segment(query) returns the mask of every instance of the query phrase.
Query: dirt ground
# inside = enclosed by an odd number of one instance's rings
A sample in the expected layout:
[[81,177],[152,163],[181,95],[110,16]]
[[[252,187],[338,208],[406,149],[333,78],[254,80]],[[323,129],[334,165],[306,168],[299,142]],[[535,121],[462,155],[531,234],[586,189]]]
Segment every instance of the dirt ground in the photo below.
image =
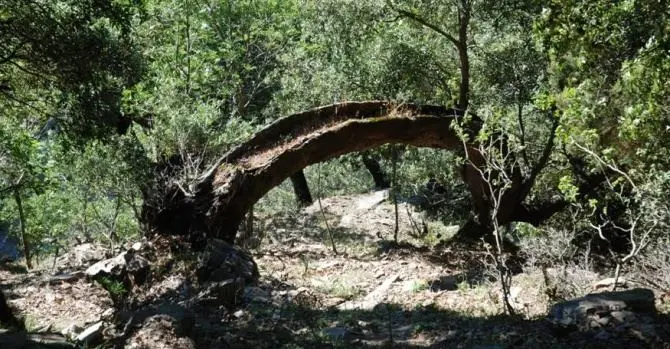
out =
[[[245,288],[243,301],[234,308],[205,304],[200,299],[203,292],[189,278],[188,263],[173,269],[150,286],[144,288],[138,302],[169,298],[175,304],[196,314],[187,334],[172,330],[167,322],[154,319],[124,342],[126,347],[153,348],[159,337],[172,337],[170,346],[188,348],[575,348],[670,348],[670,325],[664,315],[655,322],[613,330],[559,333],[544,319],[551,304],[542,269],[512,260],[518,270],[512,281],[511,302],[519,316],[504,315],[499,288],[486,246],[469,250],[447,245],[435,246],[455,233],[456,227],[426,220],[408,204],[399,204],[399,245],[393,242],[395,221],[394,208],[383,191],[366,194],[328,198],[298,212],[256,218],[255,230],[263,234],[260,246],[251,250],[261,273],[259,285]],[[111,296],[98,285],[78,276],[64,280],[55,279],[49,271],[25,273],[1,270],[2,289],[9,290],[10,303],[26,321],[30,330],[64,333],[80,330],[99,320],[113,322]],[[571,280],[572,295],[582,295],[592,291],[591,285],[605,276],[583,270],[547,269],[546,274]],[[86,264],[86,256],[80,261],[71,262]]]

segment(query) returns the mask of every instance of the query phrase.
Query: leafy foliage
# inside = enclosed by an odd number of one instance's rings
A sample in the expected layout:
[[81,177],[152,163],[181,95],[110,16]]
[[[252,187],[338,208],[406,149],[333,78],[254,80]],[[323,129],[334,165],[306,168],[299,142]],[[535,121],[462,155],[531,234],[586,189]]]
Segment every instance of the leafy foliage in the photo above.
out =
[[[484,123],[477,140],[504,139],[502,172],[507,171],[519,180],[517,204],[538,217],[547,202],[558,214],[541,216],[549,232],[568,225],[578,233],[573,242],[622,239],[625,252],[632,242],[624,233],[633,227],[654,231],[652,242],[666,234],[669,228],[670,156],[670,61],[670,20],[663,1],[514,1],[464,0],[455,2],[402,0],[346,1],[205,0],[83,1],[0,0],[0,219],[17,236],[22,230],[37,251],[53,252],[75,240],[101,240],[116,246],[142,230],[140,212],[148,193],[177,182],[185,194],[213,161],[257,130],[281,116],[320,105],[347,100],[380,99],[449,105],[462,104],[464,87],[469,112]],[[371,153],[390,174],[395,150],[400,149],[395,190],[407,199],[428,198],[427,210],[448,222],[465,222],[474,214],[472,187],[461,182],[467,160],[463,151],[451,155],[437,150],[383,147]],[[320,179],[319,196],[365,191],[373,185],[355,153],[305,170],[310,184]],[[294,207],[286,182],[262,201],[257,212],[266,213]],[[162,174],[158,169],[165,164],[180,164],[177,173]],[[542,228],[523,227],[524,234],[540,236]],[[26,216],[19,219],[19,204]]]

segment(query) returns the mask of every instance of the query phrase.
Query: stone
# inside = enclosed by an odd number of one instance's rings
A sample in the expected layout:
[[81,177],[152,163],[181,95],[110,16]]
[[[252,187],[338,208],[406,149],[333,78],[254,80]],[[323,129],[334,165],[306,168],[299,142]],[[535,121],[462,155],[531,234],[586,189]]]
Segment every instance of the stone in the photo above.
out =
[[322,329],[321,333],[325,336],[334,341],[345,341],[351,339],[351,333],[347,328],[341,327],[330,327]]
[[71,339],[75,339],[78,334],[82,332],[82,329],[74,323],[72,323],[61,331],[61,334],[65,337]]
[[654,294],[651,290],[639,288],[625,291],[609,292],[592,294],[576,299],[556,304],[552,307],[547,319],[554,324],[564,326],[581,326],[589,324],[589,320],[596,314],[601,317],[614,313],[621,316],[624,321],[626,316],[630,316],[630,313],[643,313],[654,314],[656,311],[654,301]]
[[268,303],[271,301],[271,297],[270,293],[266,291],[259,287],[249,286],[244,289],[243,293],[243,297],[244,302],[249,302]]
[[609,332],[605,330],[601,330],[593,337],[601,341],[606,341],[612,338],[612,334]]
[[196,274],[200,282],[208,282],[206,281],[218,282],[233,279],[242,278],[245,284],[253,284],[258,280],[259,274],[257,265],[251,256],[245,251],[222,240],[214,239],[210,239],[202,254],[200,255]]
[[396,274],[389,277],[380,285],[367,295],[363,300],[359,301],[349,301],[341,304],[336,307],[340,310],[371,310],[375,307],[385,299],[389,290],[394,282],[399,281],[400,277]]
[[656,339],[657,335],[656,328],[654,324],[645,324],[639,325],[634,327],[630,329],[630,332],[636,337],[644,341],[652,341]]
[[458,281],[456,277],[450,275],[448,276],[444,276],[430,282],[430,287],[431,291],[436,292],[442,291],[444,290],[449,291],[458,290]]
[[242,292],[244,288],[244,283],[243,279],[240,278],[236,279],[230,279],[220,282],[212,282],[207,285],[204,290],[199,293],[197,297],[201,304],[212,306],[215,305],[222,305],[225,307],[231,307],[239,303],[242,299]]
[[[139,327],[126,341],[124,348],[165,348],[196,349],[195,342],[189,337],[193,327],[194,322],[194,318],[190,317],[179,319],[180,315],[187,314],[184,310],[169,304],[166,309],[168,311],[177,311],[171,314],[163,312],[160,309],[154,310],[159,312],[144,318],[138,323]],[[187,319],[191,320],[187,324],[183,321]]]
[[610,324],[612,318],[609,316],[604,316],[596,319],[596,321],[599,327],[604,327]]
[[233,315],[234,317],[239,319],[240,318],[244,317],[246,313],[245,312],[245,311],[240,309],[240,310],[237,311],[233,313]]
[[428,299],[424,301],[423,300],[422,305],[424,307],[430,307],[435,305],[435,300],[433,299]]
[[113,308],[107,308],[100,316],[100,318],[103,320],[108,320],[112,318],[113,317],[115,313],[115,309]]
[[84,343],[86,347],[91,347],[96,345],[102,338],[103,321],[100,321],[87,328],[78,335],[75,338],[77,342]]
[[626,323],[632,321],[636,319],[636,315],[634,312],[628,311],[622,310],[624,311],[612,311],[610,314],[611,318],[615,320],[620,323]]
[[[599,290],[613,287],[615,282],[615,278],[607,278],[594,283],[593,288],[595,290]],[[626,288],[627,286],[627,280],[623,278],[618,278],[617,283],[616,282],[618,288],[620,286]]]
[[58,257],[55,264],[58,270],[62,272],[64,271],[79,270],[86,266],[89,266],[106,258],[107,257],[108,249],[96,244],[88,243],[84,243],[73,247],[64,254]]
[[170,328],[174,329],[179,336],[187,336],[191,334],[195,326],[195,315],[189,310],[183,306],[173,303],[165,303],[140,309],[133,313],[126,313],[120,316],[120,322],[126,323],[126,327],[143,326],[148,322],[163,322],[170,323]]
[[106,277],[110,277],[122,281],[127,284],[131,282],[136,285],[143,284],[147,277],[150,265],[147,259],[136,253],[132,249],[118,255],[118,256],[98,262],[86,269],[85,274],[89,277],[95,280]]

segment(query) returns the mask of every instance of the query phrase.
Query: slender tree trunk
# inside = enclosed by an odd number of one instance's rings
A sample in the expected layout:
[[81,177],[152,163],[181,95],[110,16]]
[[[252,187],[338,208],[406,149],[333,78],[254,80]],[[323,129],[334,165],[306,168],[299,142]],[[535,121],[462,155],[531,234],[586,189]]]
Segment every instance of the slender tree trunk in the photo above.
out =
[[291,180],[298,205],[302,207],[310,205],[314,202],[313,201],[306,178],[302,169],[291,176],[290,179]]
[[394,232],[394,240],[395,244],[398,244],[399,226],[398,199],[397,197],[398,193],[397,186],[398,186],[397,173],[398,158],[399,156],[398,151],[399,153],[398,147],[394,145],[392,149],[392,156],[393,168],[392,179],[393,183],[391,193],[393,199],[395,219]]
[[368,154],[362,154],[362,161],[365,166],[370,173],[373,178],[376,188],[381,189],[388,189],[390,186],[386,173],[383,170],[378,160],[369,156]]
[[244,226],[245,232],[244,230],[245,237],[244,239],[245,241],[253,237],[254,231],[254,206],[251,206],[247,214],[246,221]]
[[24,254],[26,260],[26,264],[27,268],[32,269],[31,257],[30,250],[30,246],[26,231],[26,220],[23,208],[22,203],[20,192],[18,187],[14,189],[14,196],[17,206],[19,213],[20,222],[22,239]]

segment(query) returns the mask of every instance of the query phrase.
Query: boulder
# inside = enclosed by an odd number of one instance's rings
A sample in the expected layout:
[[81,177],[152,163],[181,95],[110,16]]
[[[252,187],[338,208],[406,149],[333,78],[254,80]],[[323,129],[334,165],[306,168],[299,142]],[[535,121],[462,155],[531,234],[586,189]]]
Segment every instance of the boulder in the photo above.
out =
[[126,286],[143,284],[146,281],[150,267],[149,261],[131,249],[113,258],[103,260],[90,266],[85,272],[87,276],[95,280],[107,277],[122,281]]
[[108,250],[102,246],[90,243],[84,243],[73,247],[64,254],[58,257],[55,264],[57,269],[61,272],[64,272],[83,269],[83,268],[106,258]]
[[624,291],[596,293],[588,295],[580,298],[556,304],[552,308],[548,316],[548,320],[555,325],[563,327],[574,327],[582,329],[590,329],[634,320],[638,314],[643,314],[652,315],[656,313],[654,293],[648,289],[638,288]]
[[200,282],[219,282],[241,278],[245,284],[255,284],[259,276],[258,268],[252,257],[245,251],[222,240],[215,239],[211,239],[202,253],[199,259],[198,267],[196,274]]

